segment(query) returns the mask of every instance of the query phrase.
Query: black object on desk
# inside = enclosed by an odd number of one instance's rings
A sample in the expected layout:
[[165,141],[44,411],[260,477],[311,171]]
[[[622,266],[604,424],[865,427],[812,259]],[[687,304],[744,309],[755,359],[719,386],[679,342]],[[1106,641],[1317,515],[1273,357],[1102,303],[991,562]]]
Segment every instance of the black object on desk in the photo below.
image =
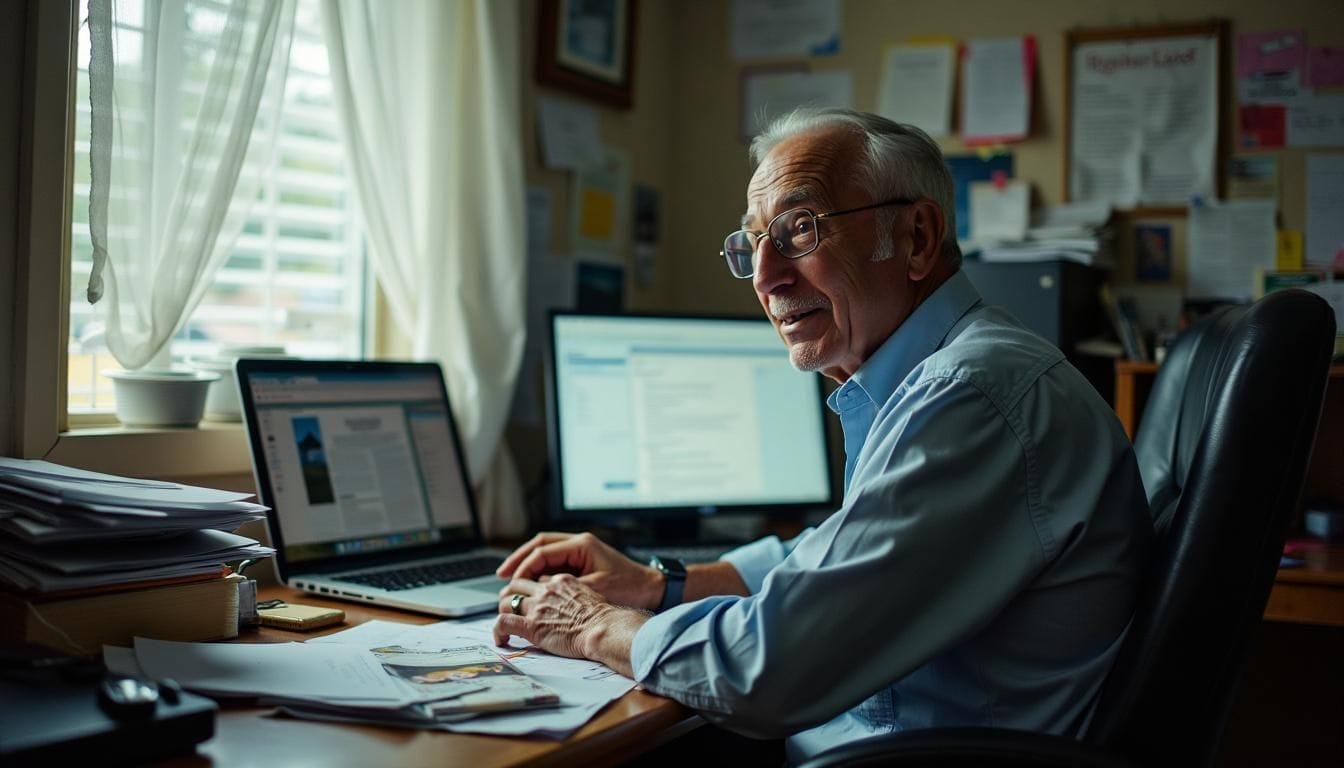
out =
[[188,751],[214,734],[215,704],[210,700],[178,690],[171,684],[157,684],[116,676],[105,676],[99,663],[29,648],[7,649],[0,656],[0,764],[7,766],[82,764],[138,764]]

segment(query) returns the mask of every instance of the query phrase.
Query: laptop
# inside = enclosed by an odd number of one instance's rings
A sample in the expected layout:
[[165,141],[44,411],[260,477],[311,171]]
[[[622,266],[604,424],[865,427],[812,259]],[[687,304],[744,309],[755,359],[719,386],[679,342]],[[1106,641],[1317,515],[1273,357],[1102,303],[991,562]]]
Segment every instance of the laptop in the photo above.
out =
[[434,363],[243,358],[235,364],[259,497],[269,509],[267,521],[278,579],[285,584],[317,595],[452,617],[495,609],[503,582],[493,572],[507,553],[483,547],[477,512],[441,369]]

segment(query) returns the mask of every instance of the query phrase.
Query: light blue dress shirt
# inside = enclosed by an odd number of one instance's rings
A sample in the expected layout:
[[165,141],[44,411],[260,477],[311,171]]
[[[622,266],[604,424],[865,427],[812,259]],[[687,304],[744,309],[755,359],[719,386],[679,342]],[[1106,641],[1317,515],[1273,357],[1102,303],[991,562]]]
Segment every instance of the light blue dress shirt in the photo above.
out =
[[984,305],[970,281],[959,271],[932,294],[827,402],[843,423],[846,458],[844,504],[822,524],[785,543],[771,536],[724,555],[747,583],[751,597],[714,597],[678,606],[652,618],[637,632],[632,649],[632,670],[647,689],[683,702],[724,727],[758,737],[789,736],[785,754],[795,763],[846,742],[898,730],[939,726],[984,725],[1079,736],[1128,624],[1153,541],[1148,507],[1131,446],[1111,410],[1057,348],[1025,330],[1004,311]]

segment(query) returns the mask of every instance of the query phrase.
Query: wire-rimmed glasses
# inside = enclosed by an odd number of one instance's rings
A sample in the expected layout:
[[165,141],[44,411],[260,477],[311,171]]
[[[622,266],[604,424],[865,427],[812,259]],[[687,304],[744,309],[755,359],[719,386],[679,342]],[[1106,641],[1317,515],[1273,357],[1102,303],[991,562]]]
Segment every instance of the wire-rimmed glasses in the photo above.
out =
[[908,198],[898,198],[850,209],[817,214],[806,208],[794,208],[779,214],[770,221],[765,232],[759,233],[747,230],[739,230],[728,235],[724,242],[724,250],[719,253],[727,262],[731,273],[739,279],[752,278],[755,271],[755,254],[759,242],[768,235],[777,253],[788,259],[797,259],[810,253],[818,247],[820,240],[817,225],[817,220],[893,205],[907,205],[916,201]]

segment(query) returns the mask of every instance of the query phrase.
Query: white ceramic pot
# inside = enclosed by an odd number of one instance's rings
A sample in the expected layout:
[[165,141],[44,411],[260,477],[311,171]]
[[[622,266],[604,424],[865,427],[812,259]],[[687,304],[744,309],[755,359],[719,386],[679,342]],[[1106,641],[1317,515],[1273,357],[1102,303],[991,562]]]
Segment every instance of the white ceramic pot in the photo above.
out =
[[103,375],[113,379],[117,419],[127,426],[180,427],[197,425],[203,416],[206,397],[211,384],[220,378],[219,373],[198,371],[158,369],[129,371],[115,370],[104,371]]
[[211,421],[242,421],[241,405],[234,368],[237,359],[241,357],[285,357],[284,346],[230,345],[223,347],[219,356],[193,357],[186,362],[197,370],[218,375],[219,379],[209,387],[204,409],[204,418]]

